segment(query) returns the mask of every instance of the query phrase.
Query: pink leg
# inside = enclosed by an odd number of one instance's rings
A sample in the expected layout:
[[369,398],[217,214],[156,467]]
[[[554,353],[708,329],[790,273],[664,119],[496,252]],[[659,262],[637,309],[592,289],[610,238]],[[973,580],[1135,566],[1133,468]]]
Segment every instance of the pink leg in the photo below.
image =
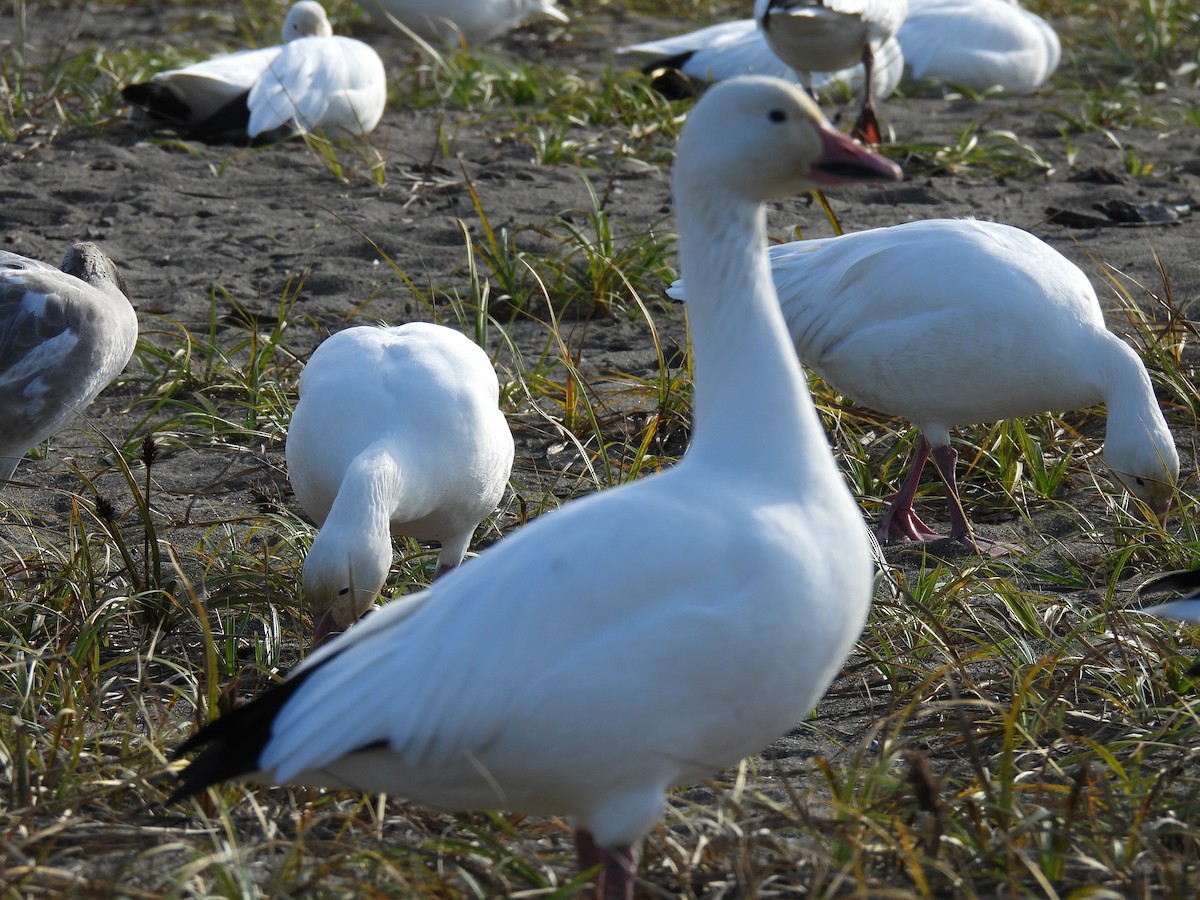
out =
[[908,474],[899,490],[889,498],[890,506],[877,531],[877,536],[881,544],[891,543],[895,538],[919,541],[940,540],[942,536],[928,528],[913,511],[913,504],[925,464],[931,454],[931,447],[924,435],[920,435]]
[[634,878],[636,871],[636,853],[632,847],[626,846],[611,849],[598,846],[590,832],[576,829],[575,834],[579,872],[597,869],[593,891],[589,896],[599,900],[634,900]]
[[862,60],[864,68],[864,98],[860,115],[851,133],[852,137],[866,144],[879,144],[882,140],[882,134],[877,118],[871,90],[871,81],[874,61],[872,48],[869,43],[864,49]]
[[950,445],[933,449],[934,462],[946,488],[948,513],[951,523],[950,538],[971,547],[980,553],[996,556],[1010,552],[1014,549],[1007,545],[982,538],[975,535],[962,506],[956,483],[956,466],[958,454]]

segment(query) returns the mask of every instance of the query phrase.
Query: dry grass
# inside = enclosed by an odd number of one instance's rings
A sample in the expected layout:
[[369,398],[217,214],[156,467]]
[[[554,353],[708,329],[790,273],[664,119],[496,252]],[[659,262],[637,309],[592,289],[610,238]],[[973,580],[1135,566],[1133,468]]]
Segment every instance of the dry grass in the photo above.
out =
[[[232,785],[188,806],[165,807],[169,747],[241,692],[255,692],[297,662],[307,621],[295,589],[312,528],[280,502],[278,460],[304,353],[320,332],[295,312],[299,282],[281,295],[276,322],[221,329],[198,333],[169,318],[144,323],[137,364],[117,387],[135,424],[113,447],[99,434],[77,463],[61,462],[55,506],[29,509],[19,487],[0,496],[0,690],[5,714],[0,721],[0,866],[7,896],[286,896],[373,893],[386,896],[567,897],[578,891],[566,824],[505,814],[439,815],[396,799]],[[1191,897],[1200,882],[1200,708],[1187,670],[1196,636],[1128,610],[1127,587],[1148,572],[1193,564],[1200,550],[1194,498],[1185,490],[1176,527],[1165,533],[1147,524],[1091,472],[1101,417],[1096,410],[967,430],[961,446],[975,509],[1017,510],[1032,522],[1055,521],[1069,540],[1039,542],[1017,561],[903,556],[897,570],[904,597],[879,600],[856,653],[816,714],[770,754],[673,796],[670,816],[643,848],[646,896]],[[594,208],[518,236],[493,227],[477,198],[481,235],[463,245],[471,278],[455,297],[423,290],[397,266],[418,302],[497,349],[507,409],[519,431],[557,438],[562,466],[519,462],[514,495],[480,534],[490,542],[529,514],[674,461],[687,443],[689,382],[686,360],[658,343],[656,293],[669,275],[670,243],[659,231],[624,227],[605,200],[602,177],[591,177]],[[546,161],[596,169],[625,153],[657,166],[668,160],[680,112],[619,73],[595,81],[491,53],[437,64],[422,100],[504,121]],[[1070,27],[1055,92],[1035,100],[1073,135],[1140,121],[1185,128],[1195,113],[1172,105],[1153,85],[1194,79],[1198,14],[1190,3],[1060,0],[1031,6]],[[0,47],[0,134],[24,155],[71,129],[105,129],[119,110],[118,83],[176,60],[108,48],[28,48],[20,32]],[[1149,361],[1172,424],[1194,429],[1198,400],[1185,344],[1194,336],[1169,284],[1137,285],[1112,273],[1134,340]],[[898,483],[911,439],[901,424],[850,408],[819,382],[813,386],[846,471],[872,514],[885,485]],[[656,342],[660,366],[653,378],[579,369],[579,334],[559,322],[563,309],[629,317]],[[1019,175],[1045,170],[1045,148],[1018,136],[981,141],[965,133],[900,150],[940,171]],[[163,496],[154,474],[156,448],[233,461],[188,497]],[[706,18],[727,13],[727,4],[585,2],[583,20],[614,7]],[[217,500],[240,466],[263,477],[260,504],[231,517]],[[408,590],[429,578],[429,551],[406,543],[390,589]],[[268,41],[284,3],[238,5],[243,30]],[[521,353],[504,331],[514,315],[545,328],[541,354]],[[336,178],[359,148],[318,148]],[[182,23],[212,16],[182,2]],[[1101,488],[1104,507],[1075,502]],[[354,4],[336,3],[333,12],[353,21]]]

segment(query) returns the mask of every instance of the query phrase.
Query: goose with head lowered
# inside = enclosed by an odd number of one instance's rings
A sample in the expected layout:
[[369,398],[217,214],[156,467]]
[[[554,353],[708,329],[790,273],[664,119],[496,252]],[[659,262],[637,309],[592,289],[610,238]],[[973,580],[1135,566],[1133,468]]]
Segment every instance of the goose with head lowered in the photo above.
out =
[[698,287],[690,310],[695,365],[694,428],[690,449],[675,467],[565,505],[522,528],[421,592],[392,602],[308,658],[285,682],[201,730],[180,749],[202,751],[182,773],[177,798],[227,779],[241,778],[382,791],[447,809],[497,808],[571,817],[582,871],[596,869],[596,896],[632,898],[637,844],[664,814],[666,789],[702,778],[756,751],[806,716],[840,667],[865,623],[872,587],[872,560],[859,512],[836,467],[773,292],[765,250],[765,202],[815,187],[897,179],[900,169],[833,130],[803,91],[776,79],[744,78],[718,84],[699,100],[680,137],[674,176],[681,266]]
[[842,70],[861,62],[864,70],[864,94],[860,114],[852,133],[857,138],[872,143],[879,143],[882,137],[876,114],[872,89],[876,48],[896,34],[907,13],[907,0],[756,0],[754,16],[766,42],[779,58],[793,68],[803,84],[811,90],[811,73]]
[[[919,519],[912,507],[923,467],[931,453],[947,491],[951,538],[984,550],[1003,549],[975,536],[958,497],[951,427],[1105,404],[1108,418],[1103,456],[1118,481],[1162,519],[1173,500],[1180,461],[1144,365],[1131,347],[1107,329],[1094,289],[1082,270],[1032,234],[1008,225],[968,220],[933,219],[828,238],[780,244],[770,249],[771,272],[799,358],[836,389],[860,405],[911,421],[922,432],[911,468],[878,529],[880,542],[942,538]],[[678,282],[667,292],[677,299],[692,295],[684,282]]]
[[7,251],[0,251],[0,484],[11,479],[19,462],[30,448],[66,427],[124,368],[135,349],[139,325],[124,280],[114,263],[93,243],[83,242],[71,245],[60,268]]
[[515,443],[503,412],[498,408],[499,384],[489,356],[463,333],[440,325],[416,322],[394,327],[359,326],[334,333],[317,348],[301,374],[298,400],[288,430],[285,453],[289,478],[299,503],[321,527],[304,562],[303,585],[309,607],[320,614],[313,643],[319,644],[335,631],[349,626],[371,606],[385,582],[392,560],[392,534],[441,542],[436,575],[442,575],[462,562],[477,525],[500,503],[512,468]]
[[[801,83],[800,76],[770,49],[754,19],[744,19],[714,25],[680,35],[621,47],[615,52],[635,60],[644,73],[654,76],[656,86],[673,84],[670,80],[660,80],[663,73],[678,73],[695,82],[715,82],[742,75],[766,75]],[[873,49],[871,96],[877,100],[890,96],[899,84],[904,72],[904,61],[900,46],[895,37],[890,37]],[[842,88],[856,94],[864,90],[864,67],[859,61],[850,67],[832,72],[806,72],[806,85],[819,97],[837,94]]]
[[313,0],[304,0],[293,5],[285,18],[280,45],[224,55],[180,69],[158,73],[149,81],[124,87],[121,94],[147,122],[175,128],[202,139],[217,140],[272,138],[321,129],[331,133],[368,134],[379,123],[386,101],[386,73],[377,52],[361,41],[334,35],[323,6]]

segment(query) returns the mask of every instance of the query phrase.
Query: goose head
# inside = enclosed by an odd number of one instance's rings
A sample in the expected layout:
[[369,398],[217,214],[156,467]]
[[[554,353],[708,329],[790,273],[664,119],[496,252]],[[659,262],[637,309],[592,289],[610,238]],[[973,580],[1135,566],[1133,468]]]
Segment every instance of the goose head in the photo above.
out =
[[1111,428],[1104,445],[1104,458],[1116,480],[1151,511],[1160,525],[1164,525],[1176,493],[1180,462],[1174,442],[1164,422],[1148,422],[1143,431],[1133,430],[1114,433]]
[[291,7],[285,19],[282,30],[283,44],[298,38],[316,36],[325,37],[333,35],[332,28],[324,8],[314,0],[302,0]]
[[320,614],[313,643],[316,647],[332,634],[349,627],[370,608],[385,583],[392,559],[392,545],[387,531],[345,535],[327,527],[320,531],[305,559],[302,578],[305,598],[313,611]]
[[[899,180],[902,172],[896,164],[868,150],[832,127],[816,105],[800,88],[778,79],[761,76],[745,76],[718,83],[708,90],[690,118],[699,118],[680,137],[675,172],[676,181],[724,186],[724,193],[756,204],[820,187]],[[761,135],[760,139],[746,141],[745,135]],[[730,165],[730,159],[739,159],[738,165]]]

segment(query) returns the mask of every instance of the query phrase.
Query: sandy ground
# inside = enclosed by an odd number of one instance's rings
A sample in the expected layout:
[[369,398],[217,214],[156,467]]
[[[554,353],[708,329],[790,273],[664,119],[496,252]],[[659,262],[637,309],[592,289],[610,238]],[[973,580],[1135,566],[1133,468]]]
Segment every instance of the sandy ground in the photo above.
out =
[[[493,227],[536,225],[567,211],[591,208],[580,174],[568,166],[538,167],[528,145],[505,136],[504,121],[447,110],[390,108],[372,139],[386,163],[387,184],[376,185],[349,153],[350,179],[340,182],[299,140],[259,150],[154,141],[122,119],[99,133],[65,133],[49,144],[30,139],[0,148],[0,248],[57,261],[69,241],[84,238],[99,242],[124,271],[148,341],[178,323],[199,333],[237,304],[269,325],[289,282],[304,275],[287,343],[303,357],[326,331],[365,321],[400,322],[430,316],[371,244],[383,249],[418,286],[465,295],[467,280],[463,225],[479,235],[479,223],[462,169],[474,184]],[[1098,276],[1098,263],[1161,296],[1160,259],[1176,302],[1185,309],[1200,293],[1200,218],[1190,213],[1200,189],[1200,130],[1164,135],[1147,128],[1072,135],[1070,159],[1053,99],[991,98],[979,101],[923,96],[888,100],[881,113],[886,126],[903,141],[949,142],[973,122],[988,136],[1008,131],[1036,147],[1053,169],[1043,176],[1015,180],[932,171],[927,161],[897,160],[922,173],[895,186],[840,190],[833,202],[847,232],[932,217],[972,216],[1015,224],[1033,232],[1089,271],[1107,305],[1113,298]],[[196,521],[235,517],[261,501],[265,489],[294,507],[283,470],[281,439],[252,446],[169,446],[157,470],[163,519]],[[649,376],[658,366],[642,320],[618,315],[567,324],[584,373],[597,377],[612,370]],[[615,159],[586,175],[609,193],[607,212],[628,228],[662,228],[671,207],[668,170]],[[607,63],[604,47],[664,33],[661,22],[614,20],[549,43],[528,33],[507,43],[511,52],[595,71]],[[121,40],[147,45],[169,31],[171,14],[144,3],[118,11],[79,6],[73,45]],[[516,478],[554,486],[562,438],[527,409],[513,418],[519,444]],[[143,388],[138,362],[125,382],[104,393],[89,415],[119,446],[141,439],[145,409],[128,409]],[[63,435],[50,459],[25,461],[18,476],[56,488],[78,487],[62,457],[104,455],[87,435]],[[781,240],[798,224],[811,237],[833,233],[822,212],[804,197],[773,206],[770,229]],[[1174,224],[1142,227],[1107,224],[1097,205],[1112,201],[1167,206],[1183,213]],[[30,43],[49,51],[58,12],[29,5]],[[523,353],[539,356],[547,341],[544,323],[518,320],[510,332]],[[1193,481],[1197,449],[1193,427],[1174,417],[1186,485]],[[400,70],[409,63],[408,48],[388,35],[371,36],[388,66]],[[682,310],[664,305],[652,313],[668,340],[683,343]],[[1003,539],[1024,529],[1015,511],[1007,520],[987,522],[983,533]],[[62,496],[25,489],[20,502],[63,512]],[[864,724],[859,700],[843,708],[847,739]],[[817,739],[808,734],[777,748],[784,756],[810,753]],[[1137,178],[1126,173],[1131,155],[1152,167]],[[1071,225],[1051,222],[1051,208],[1076,213]],[[940,501],[924,505],[930,522],[943,523]],[[122,479],[112,472],[99,482],[119,494]],[[0,34],[11,24],[11,5],[0,9]],[[444,158],[438,148],[447,141],[464,162]],[[235,337],[239,328],[219,318],[218,332]],[[1078,484],[1080,503],[1095,502],[1088,485]],[[1153,310],[1151,294],[1134,288],[1134,295]]]

